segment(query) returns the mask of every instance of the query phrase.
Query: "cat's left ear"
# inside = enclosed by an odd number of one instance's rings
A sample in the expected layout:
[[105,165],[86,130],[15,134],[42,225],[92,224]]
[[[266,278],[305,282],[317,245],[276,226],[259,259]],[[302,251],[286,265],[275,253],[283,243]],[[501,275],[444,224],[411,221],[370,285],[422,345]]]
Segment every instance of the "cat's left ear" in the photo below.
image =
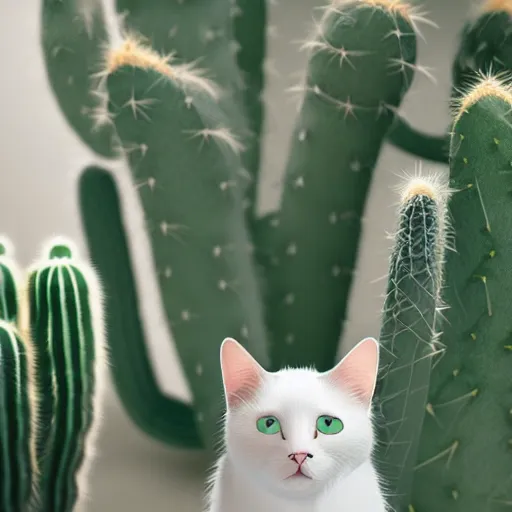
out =
[[365,406],[370,407],[375,389],[378,374],[379,362],[379,343],[373,338],[365,338],[360,342],[340,361],[336,367],[324,374],[329,381],[336,386],[350,393],[363,403]]
[[226,338],[221,345],[221,369],[227,403],[230,407],[234,407],[246,401],[251,399],[260,386],[263,375],[265,371],[259,364],[242,345],[232,338]]

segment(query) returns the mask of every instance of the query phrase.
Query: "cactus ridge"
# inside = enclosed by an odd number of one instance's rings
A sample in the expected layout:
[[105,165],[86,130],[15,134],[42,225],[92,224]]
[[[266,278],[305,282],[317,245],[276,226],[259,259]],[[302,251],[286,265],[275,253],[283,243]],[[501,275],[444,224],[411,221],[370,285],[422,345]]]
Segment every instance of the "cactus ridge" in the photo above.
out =
[[511,116],[512,96],[508,88],[494,79],[483,76],[476,85],[455,103],[450,172],[451,185],[456,191],[450,201],[450,210],[455,228],[455,250],[447,256],[445,298],[450,307],[446,313],[446,324],[440,345],[443,356],[435,359],[415,475],[412,502],[416,510],[449,509],[455,511],[479,510],[500,511],[512,498],[512,489],[509,478],[511,459],[509,447],[511,394],[509,383],[509,350],[512,327],[508,298],[512,292],[512,277],[510,266],[512,217],[510,205],[512,186],[512,142]]
[[[385,136],[393,120],[393,112],[400,103],[412,81],[416,56],[416,37],[401,37],[414,34],[412,24],[397,11],[391,11],[367,2],[352,2],[342,8],[334,7],[326,11],[316,37],[304,45],[311,51],[302,105],[293,135],[278,218],[272,220],[275,230],[270,236],[272,240],[269,249],[259,241],[256,246],[267,253],[270,294],[268,298],[268,327],[272,337],[271,360],[275,369],[287,365],[300,366],[314,364],[318,370],[327,370],[335,358],[353,276],[361,228],[361,218],[374,167]],[[311,339],[323,339],[322,345],[312,344]],[[368,37],[359,37],[363,29]]]
[[35,466],[31,450],[32,428],[31,401],[27,349],[14,325],[4,320],[0,320],[0,472],[0,509],[4,512],[26,512],[32,490]]

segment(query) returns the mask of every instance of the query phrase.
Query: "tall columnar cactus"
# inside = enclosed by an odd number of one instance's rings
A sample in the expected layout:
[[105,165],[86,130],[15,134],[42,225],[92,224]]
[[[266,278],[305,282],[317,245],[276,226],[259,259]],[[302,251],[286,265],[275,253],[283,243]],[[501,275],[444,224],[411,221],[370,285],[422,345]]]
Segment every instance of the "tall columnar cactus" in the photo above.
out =
[[5,320],[0,320],[0,511],[5,512],[27,512],[36,474],[35,456],[32,449],[34,432],[32,409],[34,396],[31,385],[28,353],[30,349],[22,339],[15,325]]
[[395,510],[400,511],[405,509],[411,489],[418,448],[418,444],[427,402],[432,361],[436,350],[435,343],[440,327],[439,317],[445,248],[447,191],[440,178],[431,179],[415,178],[406,184],[402,194],[399,212],[398,229],[394,237],[394,244],[390,262],[387,296],[384,308],[380,338],[381,347],[379,389],[380,414],[377,418],[379,437],[375,459],[379,466],[386,487],[390,489],[389,505]]
[[[301,108],[294,130],[279,214],[269,221],[275,228],[266,244],[257,244],[269,256],[268,272],[269,290],[268,309],[272,364],[277,368],[287,364],[302,365],[314,363],[323,372],[330,367],[336,354],[355,267],[363,213],[369,186],[382,143],[393,120],[394,112],[411,84],[416,56],[416,41],[413,28],[414,14],[399,3],[392,3],[389,8],[375,7],[374,2],[353,2],[342,8],[333,7],[327,10],[314,39],[305,44],[311,51]],[[322,339],[322,344],[311,344],[312,339]],[[367,37],[361,38],[362,31],[366,31]]]
[[27,287],[30,329],[35,361],[35,380],[39,397],[37,449],[38,464],[41,471],[37,508],[44,512],[66,512],[74,510],[79,500],[84,498],[83,478],[87,473],[99,417],[105,357],[104,352],[102,298],[95,274],[75,256],[74,251],[67,243],[54,240],[41,259],[29,270]]
[[[486,0],[475,18],[467,22],[453,66],[453,97],[462,99],[455,111],[455,124],[442,135],[426,135],[406,123],[397,112],[413,80],[416,63],[416,28],[425,18],[417,8],[402,0],[329,0],[315,33],[304,46],[310,53],[286,169],[279,209],[258,219],[254,208],[258,186],[263,110],[266,6],[263,0],[162,1],[116,0],[113,17],[105,15],[101,1],[43,0],[43,46],[50,82],[69,123],[95,153],[125,163],[143,213],[163,308],[195,399],[190,406],[164,394],[156,383],[141,318],[141,298],[136,285],[131,250],[143,238],[125,209],[123,182],[109,170],[90,165],[80,178],[80,205],[91,256],[105,282],[109,343],[117,389],[132,419],[150,435],[169,444],[214,449],[222,408],[218,348],[225,336],[239,336],[253,355],[274,369],[287,365],[314,365],[321,371],[333,365],[343,328],[368,192],[380,152],[386,139],[412,154],[451,164],[451,200],[444,184],[412,179],[402,200],[381,329],[382,365],[377,396],[379,425],[377,458],[391,506],[399,512],[444,510],[493,511],[510,503],[507,475],[512,469],[507,449],[509,398],[506,367],[511,328],[506,299],[510,282],[506,263],[512,256],[508,207],[512,155],[508,153],[510,91],[490,73],[509,71],[510,1]],[[44,369],[39,375],[41,389],[48,390],[53,376],[62,375],[38,335],[34,337]],[[443,273],[448,201],[456,246]],[[75,493],[72,478],[62,490],[49,491],[49,507]],[[47,392],[39,410],[51,417],[60,404]],[[483,72],[478,85],[467,93],[465,82]],[[65,454],[51,445],[49,462]],[[50,445],[57,431],[42,432]],[[439,310],[447,303],[447,322]],[[483,444],[497,433],[489,450]]]
[[510,268],[512,253],[512,209],[511,205],[512,181],[512,95],[510,89],[496,79],[484,76],[455,104],[453,129],[450,151],[450,170],[451,186],[456,190],[449,204],[455,231],[455,251],[449,254],[446,264],[447,285],[444,294],[450,307],[446,313],[446,323],[440,345],[443,351],[432,372],[427,413],[424,423],[415,475],[412,505],[417,511],[438,509],[458,511],[502,510],[512,499],[510,480],[512,457],[510,450],[512,393],[510,385],[510,364],[512,321],[509,298],[512,292],[512,274]]

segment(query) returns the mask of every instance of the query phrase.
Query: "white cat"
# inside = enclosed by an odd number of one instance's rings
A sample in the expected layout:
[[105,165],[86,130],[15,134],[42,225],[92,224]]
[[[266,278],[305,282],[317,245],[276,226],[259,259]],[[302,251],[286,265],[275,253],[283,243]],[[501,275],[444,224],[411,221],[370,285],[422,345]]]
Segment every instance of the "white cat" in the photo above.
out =
[[345,512],[385,512],[387,508],[371,458],[374,440],[371,409],[371,403],[376,383],[379,355],[377,342],[370,337],[362,341],[332,370],[322,373],[309,369],[285,369],[273,373],[265,371],[239,343],[230,338],[223,341],[221,349],[221,363],[227,407],[224,436],[226,452],[219,460],[209,484],[206,512],[321,512],[338,510]]

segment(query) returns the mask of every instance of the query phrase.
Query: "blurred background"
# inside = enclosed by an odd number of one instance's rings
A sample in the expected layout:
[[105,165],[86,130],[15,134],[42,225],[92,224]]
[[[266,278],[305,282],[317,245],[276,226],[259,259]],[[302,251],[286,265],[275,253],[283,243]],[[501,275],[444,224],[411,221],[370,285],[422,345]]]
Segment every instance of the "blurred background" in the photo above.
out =
[[[0,46],[3,50],[2,79],[0,83],[0,165],[2,172],[0,191],[0,230],[8,235],[16,245],[18,259],[22,265],[30,263],[46,239],[55,234],[62,234],[75,239],[83,253],[87,255],[78,215],[76,178],[83,166],[95,160],[65,123],[47,83],[39,42],[40,0],[23,0],[19,2],[0,0]],[[89,510],[95,512],[116,512],[163,511],[199,512],[201,508],[205,462],[200,454],[170,449],[149,439],[130,422],[109,383],[107,403],[89,488]],[[322,0],[269,0],[270,20],[268,35],[266,139],[263,168],[265,175],[261,204],[263,211],[277,206],[280,176],[283,170],[296,109],[294,98],[286,89],[298,82],[304,69],[306,56],[299,51],[300,43],[307,35]],[[394,229],[396,193],[393,189],[405,172],[414,172],[421,163],[387,145],[379,160],[367,210],[364,235],[347,327],[340,355],[366,335],[377,336],[389,254],[389,243],[385,235]],[[451,65],[462,24],[469,14],[469,0],[423,0],[422,5],[439,28],[423,25],[421,29],[425,40],[419,42],[419,64],[428,69],[436,79],[435,83],[419,72],[403,106],[402,114],[415,125],[432,132],[442,132],[449,122],[448,107],[451,77]],[[158,355],[160,384],[168,392],[187,399],[188,392],[181,378],[174,352],[165,338],[154,329],[151,341],[153,353]],[[422,162],[423,172],[446,170],[428,162]],[[149,310],[157,307],[144,297]]]

